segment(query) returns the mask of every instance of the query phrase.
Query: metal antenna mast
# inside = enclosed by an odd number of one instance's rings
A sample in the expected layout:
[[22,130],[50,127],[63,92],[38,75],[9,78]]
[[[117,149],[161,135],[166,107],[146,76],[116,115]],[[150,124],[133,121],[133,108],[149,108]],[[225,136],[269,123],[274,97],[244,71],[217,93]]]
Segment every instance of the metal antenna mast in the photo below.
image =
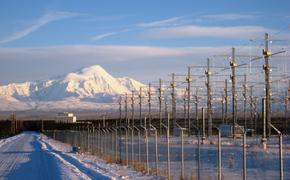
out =
[[225,110],[224,106],[225,102],[225,97],[223,92],[222,95],[221,103],[222,107],[222,123],[226,122],[225,121],[225,117],[224,108]]
[[232,71],[231,77],[232,85],[232,117],[233,133],[233,137],[235,137],[235,127],[237,119],[236,120],[237,116],[237,102],[236,85],[236,80],[235,69],[237,66],[236,60],[235,57],[235,48],[232,48],[232,52],[230,64]]
[[225,100],[224,103],[225,101],[224,108],[225,108],[224,111],[224,117],[226,125],[228,122],[227,123],[228,117],[227,118],[228,112],[228,90],[227,86],[229,86],[227,84],[228,82],[226,78],[225,80],[224,95]]
[[206,69],[205,73],[207,77],[206,88],[207,86],[207,109],[208,125],[208,136],[212,136],[212,100],[211,89],[210,78],[211,74],[210,67],[210,60],[208,57],[207,62],[207,71]]
[[158,87],[159,94],[158,98],[159,102],[159,129],[161,132],[162,126],[162,116],[163,118],[162,113],[162,79],[159,79],[159,89]]
[[176,87],[175,80],[175,75],[176,74],[172,73],[172,83],[171,81],[172,92],[171,97],[172,95],[172,114],[173,122],[173,126],[175,129],[176,121],[176,107],[175,92],[175,85]]
[[253,118],[253,110],[254,104],[253,100],[254,102],[253,93],[253,86],[250,86],[250,118],[251,124],[250,122],[252,130],[253,128],[254,121]]
[[287,135],[288,131],[288,99],[287,92],[285,92],[285,106],[284,104],[285,108],[285,130],[286,128],[285,132]]
[[243,108],[244,112],[244,128],[247,129],[247,118],[246,114],[247,102],[247,93],[248,89],[247,80],[247,76],[245,73],[244,78],[243,90],[244,104],[244,110]]
[[270,90],[271,92],[270,81],[270,71],[269,58],[272,54],[270,50],[269,49],[269,37],[268,33],[265,33],[265,47],[263,50],[263,54],[265,62],[265,63],[263,66],[263,67],[265,74],[265,92],[266,90],[265,99],[266,103],[265,107],[266,123],[267,128],[266,129],[268,138],[270,136],[271,132],[271,125],[270,127],[271,121],[271,97]]
[[119,99],[119,124],[121,127],[122,115],[122,96],[120,96]]
[[151,83],[149,83],[148,95],[148,99],[149,113],[149,128],[151,124]]
[[190,130],[191,126],[190,111],[190,102],[191,98],[190,100],[191,94],[191,80],[192,82],[191,75],[191,69],[189,65],[188,70],[188,75],[186,79],[188,87],[187,85],[187,112],[188,128],[188,136],[192,135],[191,134],[191,128]]
[[187,101],[186,103],[187,99],[187,88],[186,86],[183,97],[183,101],[184,105],[183,103],[184,108],[183,106],[184,114],[183,112],[184,125],[186,125],[187,115]]
[[128,97],[126,92],[125,94],[125,115],[126,123],[128,123]]
[[134,107],[134,91],[132,91],[131,102],[131,106],[132,112],[131,116],[132,126],[134,126],[134,120],[135,116]]
[[199,124],[198,111],[198,87],[196,87],[195,98],[195,111],[196,115],[195,113],[196,117],[196,127],[199,128]]
[[142,87],[140,87],[139,92],[139,116],[140,126],[142,126]]

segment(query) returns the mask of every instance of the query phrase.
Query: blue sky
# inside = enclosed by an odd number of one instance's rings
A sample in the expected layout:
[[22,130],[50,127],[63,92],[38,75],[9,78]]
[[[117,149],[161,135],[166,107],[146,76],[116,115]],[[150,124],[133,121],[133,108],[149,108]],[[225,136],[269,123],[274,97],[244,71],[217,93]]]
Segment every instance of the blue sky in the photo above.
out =
[[87,66],[98,64],[102,66],[112,74],[116,76],[129,76],[146,83],[168,75],[171,71],[185,71],[186,65],[199,64],[205,63],[206,58],[217,54],[230,52],[230,46],[237,46],[244,51],[248,48],[250,39],[254,39],[254,45],[260,46],[264,33],[268,32],[276,38],[287,39],[290,35],[290,1],[286,0],[277,1],[271,0],[242,0],[238,1],[226,0],[213,1],[209,0],[198,1],[188,0],[148,0],[144,1],[128,0],[117,1],[109,0],[82,1],[70,0],[55,0],[47,1],[27,0],[23,1],[9,0],[2,0],[0,4],[0,20],[1,24],[0,33],[0,83],[19,82],[45,79],[62,74]]

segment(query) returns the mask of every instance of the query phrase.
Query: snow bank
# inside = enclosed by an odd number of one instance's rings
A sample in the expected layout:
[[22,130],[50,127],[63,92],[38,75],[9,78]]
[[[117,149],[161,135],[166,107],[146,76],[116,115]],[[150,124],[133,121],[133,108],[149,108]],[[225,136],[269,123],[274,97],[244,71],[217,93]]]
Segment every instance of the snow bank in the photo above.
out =
[[13,141],[18,138],[23,136],[23,134],[19,134],[8,138],[2,139],[0,139],[0,147],[12,141]]
[[[42,136],[41,140],[45,145],[43,146],[49,146],[53,149],[54,149],[56,154],[62,158],[63,158],[70,161],[71,162],[79,163],[80,164],[87,169],[88,173],[90,172],[94,172],[99,173],[112,179],[126,179],[143,180],[156,179],[160,179],[162,178],[151,176],[145,175],[132,169],[125,166],[121,166],[116,164],[109,164],[107,163],[103,160],[95,156],[83,153],[73,153],[71,152],[72,148],[69,144],[62,143],[58,141],[49,138],[43,135]],[[45,147],[48,148],[50,147]]]

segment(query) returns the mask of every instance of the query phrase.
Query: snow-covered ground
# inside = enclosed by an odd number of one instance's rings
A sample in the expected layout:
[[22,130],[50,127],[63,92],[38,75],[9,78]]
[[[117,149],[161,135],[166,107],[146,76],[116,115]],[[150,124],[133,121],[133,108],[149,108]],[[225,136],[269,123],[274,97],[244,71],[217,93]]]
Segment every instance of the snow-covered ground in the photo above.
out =
[[[247,179],[262,179],[260,180],[268,179],[270,180],[275,179],[279,179],[279,158],[278,137],[274,136],[268,141],[268,145],[266,150],[263,149],[259,137],[247,137]],[[222,138],[222,175],[223,179],[237,180],[242,179],[243,173],[243,156],[242,139]],[[205,140],[204,144],[200,146],[200,169],[201,179],[217,179],[218,170],[217,167],[218,152],[217,141],[217,137],[214,136]],[[197,137],[184,137],[184,173],[186,179],[197,178]],[[171,175],[173,179],[179,179],[181,170],[181,160],[180,137],[170,137],[170,145]],[[159,169],[162,172],[166,172],[167,168],[167,155],[166,138],[160,137],[158,140],[158,147]],[[283,139],[284,173],[285,179],[290,179],[290,138],[286,136]],[[154,137],[149,137],[149,155],[150,167],[155,167],[155,156]],[[145,146],[142,141],[141,148],[142,160],[145,161]],[[138,148],[137,143],[135,140],[134,145],[135,152]],[[129,142],[129,148],[131,145],[130,140]],[[123,145],[125,140],[122,139]],[[122,147],[124,152],[124,144]],[[129,149],[129,155],[130,153],[130,147]],[[125,158],[124,153],[123,158]]]
[[48,138],[45,136],[38,133],[30,132],[26,132],[19,135],[0,141],[0,179],[31,179],[29,180],[40,179],[145,179],[155,179],[157,177],[147,176],[137,172],[129,168],[117,165],[108,164],[94,156],[83,154],[71,153],[71,146]]

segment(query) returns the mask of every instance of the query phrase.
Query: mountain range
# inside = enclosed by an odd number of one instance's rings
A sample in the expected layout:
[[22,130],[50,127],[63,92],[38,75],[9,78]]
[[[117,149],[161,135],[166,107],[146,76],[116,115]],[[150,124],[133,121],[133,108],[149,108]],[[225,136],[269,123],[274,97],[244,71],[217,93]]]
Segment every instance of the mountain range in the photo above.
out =
[[127,77],[116,78],[111,75],[99,65],[96,65],[87,67],[77,71],[66,74],[66,75],[51,79],[32,82],[17,83],[13,83],[1,86],[0,87],[0,110],[3,111],[28,110],[35,110],[82,109],[96,109],[107,106],[115,100],[120,94],[129,93],[133,90],[139,91],[140,87],[145,86],[145,85],[131,78]]

